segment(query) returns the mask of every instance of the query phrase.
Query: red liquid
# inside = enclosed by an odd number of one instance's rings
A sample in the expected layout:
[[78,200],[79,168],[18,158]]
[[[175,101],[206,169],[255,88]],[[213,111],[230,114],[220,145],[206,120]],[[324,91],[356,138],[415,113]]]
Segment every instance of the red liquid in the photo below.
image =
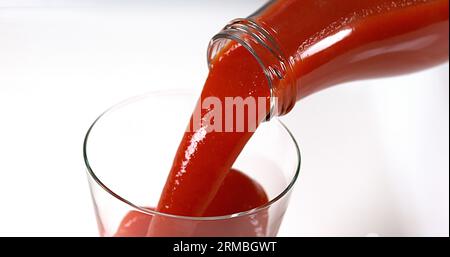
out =
[[[228,172],[239,154],[253,133],[249,132],[232,133],[226,132],[210,132],[203,136],[202,128],[195,131],[185,133],[177,152],[170,175],[167,181],[157,209],[158,211],[172,214],[188,216],[203,216],[207,207],[216,194]],[[232,95],[246,96],[251,93],[255,96],[268,96],[268,90],[265,84],[265,77],[253,57],[244,49],[244,48],[240,47],[223,55],[226,57],[214,69],[209,75],[201,95],[201,99],[211,96],[219,97],[223,102],[225,97]],[[202,111],[203,117],[207,111]],[[193,123],[193,117],[190,122]]]
[[[264,190],[258,183],[239,171],[235,170],[231,170],[227,175],[215,197],[206,210],[204,216],[210,217],[215,216],[222,216],[250,210],[268,203],[268,198]],[[207,224],[199,223],[196,227],[195,236],[222,236],[226,235],[235,236],[253,236],[264,235],[267,227],[267,215],[265,211],[261,211],[254,215],[241,218],[229,219],[222,221],[215,221],[214,224]],[[115,235],[121,237],[138,237],[145,236],[152,220],[152,216],[136,211],[131,211],[123,219]],[[169,232],[161,234],[169,234]]]
[[[297,100],[327,87],[343,82],[352,80],[400,74],[430,67],[448,59],[448,0],[398,0],[394,1],[378,0],[331,0],[327,1],[313,0],[288,0],[274,2],[253,18],[274,34],[286,57],[293,67],[294,84],[276,85],[276,94],[284,103],[284,112],[289,111]],[[202,216],[208,214],[208,208],[216,195],[235,160],[251,136],[252,132],[232,133],[216,132],[204,133],[199,129],[193,132],[186,132],[181,142],[169,176],[157,207],[157,211],[186,216]],[[204,99],[209,96],[216,96],[222,100],[228,96],[240,96],[269,97],[267,82],[263,72],[253,56],[241,46],[231,43],[213,62],[200,99]],[[160,228],[155,221],[150,227],[149,234],[154,235]]]

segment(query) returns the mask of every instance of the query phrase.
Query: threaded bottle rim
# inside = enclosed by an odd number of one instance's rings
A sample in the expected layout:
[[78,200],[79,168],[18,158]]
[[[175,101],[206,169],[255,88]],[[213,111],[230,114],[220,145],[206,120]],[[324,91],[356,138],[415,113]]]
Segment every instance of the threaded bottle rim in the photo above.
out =
[[[285,57],[279,45],[269,31],[251,19],[235,19],[229,23],[218,33],[213,37],[209,43],[207,55],[208,66],[211,68],[214,61],[225,47],[232,41],[236,42],[246,48],[257,61],[264,73],[267,80],[270,94],[270,110],[266,119],[268,120],[275,115],[282,115],[288,112],[293,106],[291,99],[286,103],[285,95],[280,97],[281,90],[280,85],[295,87],[293,85],[293,69],[291,65]],[[290,95],[288,98],[293,98],[295,103],[295,96]]]

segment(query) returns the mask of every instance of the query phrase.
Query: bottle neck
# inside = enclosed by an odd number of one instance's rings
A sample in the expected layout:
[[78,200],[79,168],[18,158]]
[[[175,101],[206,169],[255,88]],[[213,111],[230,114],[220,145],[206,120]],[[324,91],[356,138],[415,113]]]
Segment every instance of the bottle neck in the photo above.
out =
[[214,61],[229,44],[231,42],[236,42],[246,48],[258,62],[266,77],[270,95],[270,111],[267,117],[269,119],[274,116],[279,116],[287,113],[294,107],[296,100],[296,90],[294,74],[292,65],[285,56],[275,38],[270,32],[270,30],[263,27],[250,19],[235,19],[229,23],[217,34],[212,38],[208,46],[207,59],[209,68],[211,68]]

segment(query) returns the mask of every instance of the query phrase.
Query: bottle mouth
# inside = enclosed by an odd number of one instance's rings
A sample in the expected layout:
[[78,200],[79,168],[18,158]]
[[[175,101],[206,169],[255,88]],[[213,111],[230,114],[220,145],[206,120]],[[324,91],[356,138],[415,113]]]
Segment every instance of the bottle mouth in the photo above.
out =
[[208,48],[207,57],[208,67],[211,68],[216,59],[229,44],[234,41],[241,45],[250,52],[257,61],[264,73],[267,80],[270,94],[270,110],[265,120],[269,120],[274,116],[279,116],[285,114],[291,110],[295,103],[296,93],[291,91],[297,89],[294,85],[292,66],[285,57],[279,45],[269,31],[250,19],[235,19],[229,23],[218,33],[211,39]]

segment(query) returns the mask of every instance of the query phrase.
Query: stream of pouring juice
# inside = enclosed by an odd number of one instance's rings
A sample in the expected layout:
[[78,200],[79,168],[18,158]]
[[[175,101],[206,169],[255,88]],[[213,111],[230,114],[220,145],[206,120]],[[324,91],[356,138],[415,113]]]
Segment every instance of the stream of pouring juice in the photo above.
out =
[[[283,64],[292,67],[292,83],[273,85],[282,114],[287,113],[297,101],[317,91],[346,81],[401,74],[427,68],[448,60],[448,0],[327,0],[286,0],[271,2],[249,19],[259,24],[274,37],[286,60]],[[212,107],[202,109],[203,100],[213,96],[224,102],[226,97],[261,97],[269,100],[270,94],[267,77],[256,58],[246,48],[232,41],[211,61],[209,74],[198,102],[198,107],[201,111],[201,119],[191,118],[189,128],[185,133],[177,152],[169,175],[156,210],[165,213],[187,216],[205,216],[239,154],[252,135],[254,131],[234,132],[226,132],[208,131],[212,123],[206,122]],[[195,227],[185,227],[181,231],[161,220],[155,219],[150,223],[147,235],[158,236],[185,235],[196,235]],[[264,116],[257,116],[257,125],[264,120]],[[238,189],[237,184],[230,186],[231,191]],[[244,112],[245,120],[249,119],[248,113]]]

